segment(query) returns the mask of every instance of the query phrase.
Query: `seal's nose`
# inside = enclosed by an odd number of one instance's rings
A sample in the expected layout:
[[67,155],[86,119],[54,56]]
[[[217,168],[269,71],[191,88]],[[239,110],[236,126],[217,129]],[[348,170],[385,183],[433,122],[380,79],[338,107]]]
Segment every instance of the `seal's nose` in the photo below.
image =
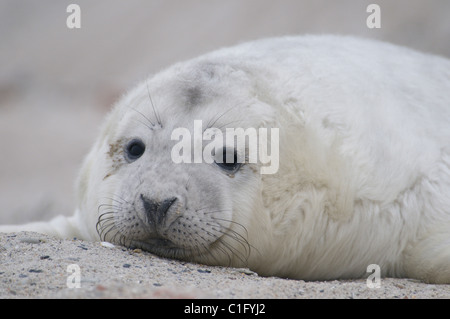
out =
[[144,209],[150,223],[161,224],[165,218],[168,210],[173,204],[177,199],[176,197],[168,198],[161,202],[146,198],[142,193],[140,196],[143,203]]

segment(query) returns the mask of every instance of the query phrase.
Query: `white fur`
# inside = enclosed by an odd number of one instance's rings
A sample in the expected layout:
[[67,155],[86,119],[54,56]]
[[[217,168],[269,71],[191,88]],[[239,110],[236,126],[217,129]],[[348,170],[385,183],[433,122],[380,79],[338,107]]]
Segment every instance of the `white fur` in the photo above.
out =
[[[305,36],[262,40],[220,50],[187,62],[178,64],[156,75],[127,94],[117,105],[106,120],[99,138],[86,159],[80,174],[78,208],[73,218],[60,217],[48,223],[0,227],[0,231],[32,230],[67,237],[75,236],[88,240],[99,240],[95,226],[99,215],[100,194],[116,192],[116,186],[123,182],[118,178],[104,179],[112,167],[104,156],[117,138],[130,132],[130,122],[139,118],[136,109],[149,116],[147,85],[162,117],[170,127],[189,126],[195,117],[205,120],[229,107],[235,107],[220,119],[222,124],[238,120],[241,127],[280,127],[280,166],[277,175],[264,175],[244,170],[233,178],[221,181],[227,188],[226,201],[233,205],[232,220],[245,226],[246,232],[235,228],[252,246],[246,265],[238,258],[232,260],[232,266],[247,266],[263,275],[273,275],[312,280],[363,277],[369,264],[378,264],[384,276],[411,277],[434,283],[450,283],[450,64],[449,60],[381,42],[334,36]],[[182,90],[185,84],[196,83],[202,88],[205,106],[194,106],[192,118],[187,118],[179,111],[186,108]],[[173,180],[177,174],[166,171],[159,174]],[[160,138],[154,147],[160,150],[167,141]],[[244,246],[231,242],[236,251],[244,251]]]

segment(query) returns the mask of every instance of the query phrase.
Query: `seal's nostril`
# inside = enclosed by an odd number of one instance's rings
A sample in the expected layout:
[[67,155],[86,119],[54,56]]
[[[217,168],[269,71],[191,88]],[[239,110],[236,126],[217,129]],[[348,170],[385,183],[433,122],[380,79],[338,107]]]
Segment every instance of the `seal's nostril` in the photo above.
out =
[[140,197],[143,202],[144,209],[146,214],[150,221],[151,220],[155,219],[153,217],[156,213],[158,208],[158,204],[157,202],[152,200],[145,197],[141,194]]
[[157,214],[160,215],[164,215],[166,214],[168,210],[177,199],[178,198],[173,197],[165,200],[161,203],[160,204],[157,210]]
[[172,197],[160,202],[147,198],[141,194],[140,197],[143,202],[144,209],[149,221],[154,223],[161,224],[166,216],[167,212],[173,204],[177,199],[176,197]]

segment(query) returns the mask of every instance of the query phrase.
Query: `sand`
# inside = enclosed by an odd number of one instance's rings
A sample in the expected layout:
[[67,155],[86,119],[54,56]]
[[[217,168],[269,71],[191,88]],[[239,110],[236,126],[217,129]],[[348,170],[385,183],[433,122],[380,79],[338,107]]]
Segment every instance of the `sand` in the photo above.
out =
[[[308,298],[371,299],[382,298],[405,299],[434,298],[450,298],[450,285],[432,285],[409,279],[381,278],[380,288],[368,288],[366,279],[317,282],[310,282],[272,277],[262,277],[248,270],[225,267],[214,267],[198,264],[160,258],[140,250],[132,250],[106,243],[56,239],[48,236],[29,232],[8,234],[0,234],[0,298],[174,298],[205,299],[216,298],[243,299],[276,298],[303,299]],[[79,271],[79,288],[76,287],[75,270]]]

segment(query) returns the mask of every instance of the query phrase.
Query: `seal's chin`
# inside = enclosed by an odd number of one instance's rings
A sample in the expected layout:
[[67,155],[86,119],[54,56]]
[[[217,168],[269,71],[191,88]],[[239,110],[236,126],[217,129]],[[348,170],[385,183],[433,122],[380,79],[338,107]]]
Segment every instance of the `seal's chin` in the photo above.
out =
[[171,249],[180,249],[178,246],[171,241],[167,239],[159,238],[153,238],[143,241],[138,241],[137,243],[143,246],[139,248],[147,250],[164,249],[164,250]]
[[180,247],[168,239],[160,238],[149,238],[144,240],[133,240],[129,243],[128,247],[134,249],[141,249],[148,252],[161,257],[177,259],[184,260],[191,260],[197,255],[203,254],[199,249]]

